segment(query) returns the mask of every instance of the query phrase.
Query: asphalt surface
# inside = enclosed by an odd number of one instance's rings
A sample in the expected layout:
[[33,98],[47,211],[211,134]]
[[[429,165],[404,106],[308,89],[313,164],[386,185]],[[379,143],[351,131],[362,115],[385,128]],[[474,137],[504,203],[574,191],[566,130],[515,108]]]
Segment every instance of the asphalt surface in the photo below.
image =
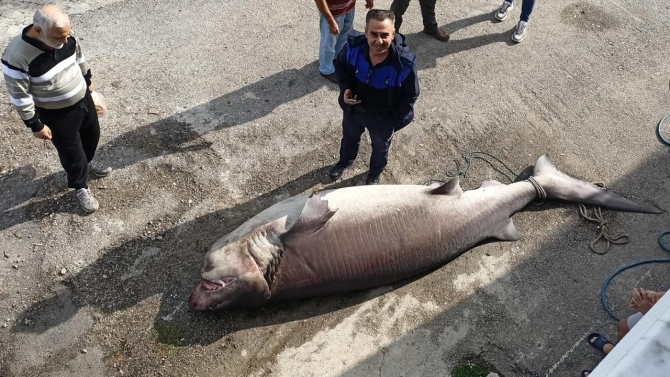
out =
[[[110,177],[90,182],[102,209],[86,217],[76,205],[52,146],[31,137],[0,90],[0,284],[0,376],[403,376],[446,375],[466,356],[478,355],[506,376],[573,376],[596,365],[602,357],[583,340],[590,331],[601,331],[614,339],[615,326],[601,308],[598,295],[603,280],[616,268],[638,259],[666,257],[655,242],[658,232],[668,230],[670,214],[650,215],[603,211],[611,232],[629,234],[631,242],[598,256],[587,249],[599,229],[579,218],[576,205],[552,202],[528,208],[514,217],[525,238],[519,242],[488,242],[427,275],[389,287],[345,295],[286,303],[261,309],[212,314],[189,312],[185,300],[199,279],[201,257],[216,240],[263,209],[294,194],[363,183],[370,151],[365,140],[358,160],[340,182],[332,183],[325,177],[339,150],[341,111],[336,103],[337,89],[317,73],[318,14],[312,1],[104,1],[64,2],[92,68],[95,87],[106,96],[110,111],[103,123],[98,159],[116,168]],[[669,4],[664,1],[603,0],[568,2],[537,2],[525,40],[516,46],[509,38],[521,8],[519,3],[504,23],[492,21],[498,1],[438,1],[437,19],[453,40],[443,44],[423,34],[418,2],[411,3],[402,28],[411,49],[417,54],[421,89],[414,122],[395,137],[382,183],[397,184],[443,180],[463,153],[482,151],[496,155],[520,173],[546,152],[561,170],[586,180],[602,183],[626,197],[668,208],[670,151],[655,139],[654,125],[670,109]],[[614,281],[608,295],[613,309],[620,316],[632,314],[626,305],[633,287],[668,289],[666,265],[628,271]],[[0,46],[28,22],[36,1],[0,3]],[[462,184],[468,190],[491,178],[505,178],[478,159]],[[362,31],[365,11],[362,0],[357,6],[356,28]],[[388,8],[390,1],[376,1],[376,7]]]

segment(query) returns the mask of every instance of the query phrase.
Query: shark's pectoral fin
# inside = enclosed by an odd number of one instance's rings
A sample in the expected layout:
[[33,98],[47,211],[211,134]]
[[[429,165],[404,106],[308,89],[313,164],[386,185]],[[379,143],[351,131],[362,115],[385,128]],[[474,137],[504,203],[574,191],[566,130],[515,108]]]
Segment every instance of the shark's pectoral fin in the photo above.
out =
[[518,229],[510,217],[507,221],[503,222],[499,228],[493,233],[493,237],[494,237],[500,240],[507,241],[515,241],[521,239],[521,235]]
[[302,237],[311,235],[321,229],[336,212],[336,210],[330,210],[327,200],[322,199],[318,194],[312,194],[307,200],[300,215],[292,227],[280,237],[283,241],[299,234]]
[[459,195],[463,193],[459,180],[458,176],[453,178],[446,183],[430,191],[431,195]]

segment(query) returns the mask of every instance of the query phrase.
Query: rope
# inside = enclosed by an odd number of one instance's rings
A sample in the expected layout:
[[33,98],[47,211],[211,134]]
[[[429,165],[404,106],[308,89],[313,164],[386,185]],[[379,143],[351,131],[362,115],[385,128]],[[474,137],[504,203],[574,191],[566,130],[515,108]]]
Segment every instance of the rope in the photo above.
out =
[[[617,245],[622,245],[630,242],[630,237],[624,234],[616,236],[612,236],[606,227],[607,223],[602,216],[602,211],[600,207],[594,207],[594,217],[588,217],[586,208],[583,204],[579,204],[579,210],[580,214],[584,219],[597,224],[600,231],[597,237],[590,243],[589,247],[591,251],[602,256],[610,250],[612,244]],[[472,151],[462,157],[465,161],[465,166],[463,167],[459,160],[454,159],[456,167],[455,171],[447,171],[446,175],[452,178],[458,176],[462,176],[466,178],[472,166],[473,160],[480,159],[486,162],[496,171],[513,183],[518,175],[506,164],[502,160],[491,154],[480,151]],[[532,177],[525,179],[532,184],[536,191],[539,199],[533,202],[540,206],[548,196],[544,188]],[[602,237],[607,243],[606,251],[598,251],[595,247]],[[492,160],[503,166],[499,169],[492,161]],[[604,187],[604,185],[597,183],[597,186]]]
[[[616,236],[611,235],[607,228],[607,221],[605,221],[600,207],[595,206],[593,211],[594,217],[587,216],[587,209],[585,205],[580,203],[579,206],[579,212],[581,217],[590,222],[598,224],[598,228],[600,231],[597,237],[590,243],[589,247],[591,251],[597,254],[602,255],[606,254],[610,249],[612,244],[619,245],[623,245],[630,242],[630,237],[624,234]],[[596,243],[602,238],[607,244],[605,251],[598,251],[595,247]]]
[[544,189],[533,177],[530,177],[526,180],[529,182],[533,185],[538,195],[539,199],[540,200],[535,203],[539,205],[544,203],[544,201],[547,197],[546,191]]
[[[465,168],[462,168],[460,163],[458,160],[454,159],[456,166],[456,172],[447,171],[446,175],[451,178],[458,176],[462,176],[466,178],[472,164],[472,159],[481,159],[487,163],[496,171],[513,183],[517,175],[514,171],[498,158],[488,153],[479,151],[473,151],[463,156],[466,163]],[[496,161],[507,171],[504,171],[496,167],[488,158]]]

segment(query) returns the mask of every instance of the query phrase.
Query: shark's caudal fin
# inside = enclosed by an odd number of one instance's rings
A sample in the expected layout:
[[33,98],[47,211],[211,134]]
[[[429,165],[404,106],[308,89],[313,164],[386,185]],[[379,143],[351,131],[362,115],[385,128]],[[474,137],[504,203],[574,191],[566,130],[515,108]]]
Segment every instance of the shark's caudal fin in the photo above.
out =
[[562,199],[568,201],[595,205],[617,210],[647,213],[663,213],[664,211],[651,204],[639,204],[618,195],[613,192],[599,187],[595,185],[572,177],[559,171],[549,160],[547,155],[543,155],[538,160],[535,166],[533,177],[545,190],[548,198]]

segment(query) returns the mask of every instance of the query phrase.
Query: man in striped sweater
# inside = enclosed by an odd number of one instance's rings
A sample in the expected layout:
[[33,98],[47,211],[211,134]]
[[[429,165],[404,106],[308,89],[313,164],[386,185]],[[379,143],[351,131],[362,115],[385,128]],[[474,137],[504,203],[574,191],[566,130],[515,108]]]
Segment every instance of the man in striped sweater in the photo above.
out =
[[99,176],[106,176],[111,172],[111,168],[98,167],[91,164],[99,141],[100,131],[96,110],[90,93],[91,81],[91,73],[78,41],[72,33],[68,16],[54,5],[46,5],[35,13],[32,24],[25,28],[21,34],[13,39],[6,48],[1,59],[4,78],[11,102],[26,125],[38,139],[50,140],[57,150],[62,165],[67,174],[68,187],[75,189],[79,204],[87,212],[93,212],[100,206],[88,188],[87,181],[89,172]]

